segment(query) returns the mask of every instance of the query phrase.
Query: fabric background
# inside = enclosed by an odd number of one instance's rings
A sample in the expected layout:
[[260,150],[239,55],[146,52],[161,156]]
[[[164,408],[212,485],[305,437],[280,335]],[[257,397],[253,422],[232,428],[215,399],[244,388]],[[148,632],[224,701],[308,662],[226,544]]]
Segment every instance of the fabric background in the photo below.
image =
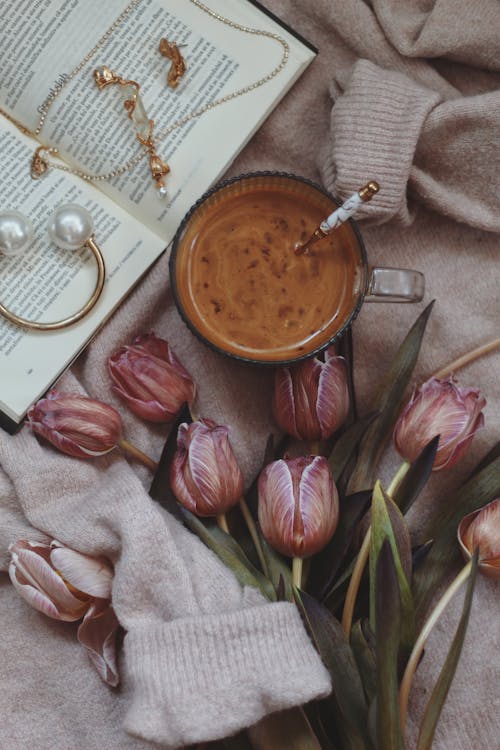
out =
[[[228,175],[266,168],[291,171],[323,183],[342,199],[370,178],[380,180],[382,192],[368,207],[361,227],[371,264],[415,268],[426,273],[427,295],[422,305],[365,305],[354,325],[355,371],[360,411],[367,410],[386,361],[426,302],[436,299],[415,375],[416,383],[458,355],[498,335],[500,220],[498,201],[500,94],[500,7],[495,0],[426,0],[317,0],[308,4],[295,0],[268,0],[267,6],[320,48],[319,56],[234,163]],[[17,750],[128,748],[152,747],[148,741],[130,736],[122,728],[128,700],[126,692],[108,690],[91,669],[70,625],[47,620],[21,602],[5,575],[0,575],[2,654],[0,710],[3,720],[1,744]],[[162,258],[76,363],[65,382],[72,385],[74,376],[89,394],[114,403],[124,416],[127,437],[156,459],[160,455],[167,428],[141,425],[113,396],[104,365],[110,352],[140,333],[151,330],[167,339],[198,384],[197,412],[231,426],[231,439],[248,482],[258,469],[267,435],[275,429],[270,416],[272,372],[231,362],[205,348],[188,331],[177,315],[168,287],[167,257]],[[470,750],[477,747],[500,748],[499,641],[499,590],[493,582],[479,579],[464,651],[435,737],[435,750]],[[487,397],[486,424],[463,463],[448,474],[435,475],[413,513],[417,526],[425,517],[428,509],[452,497],[454,489],[498,437],[500,409],[499,355],[497,351],[459,373],[460,384],[479,386]],[[431,637],[416,679],[410,705],[408,748],[415,748],[416,728],[456,624],[461,605],[459,596],[451,604]],[[27,525],[9,481],[0,474],[1,513],[0,550],[5,570],[7,544],[23,535]],[[382,469],[382,479],[389,478],[398,461],[389,450]],[[150,481],[146,470],[133,467],[144,486]]]

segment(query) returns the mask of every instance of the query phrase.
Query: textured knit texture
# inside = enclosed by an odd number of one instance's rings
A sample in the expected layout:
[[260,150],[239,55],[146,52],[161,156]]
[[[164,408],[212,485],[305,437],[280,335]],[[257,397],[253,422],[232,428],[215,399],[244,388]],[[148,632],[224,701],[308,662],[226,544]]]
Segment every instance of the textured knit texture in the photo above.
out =
[[[4,573],[0,578],[2,633],[1,745],[15,750],[132,749],[172,747],[233,732],[268,712],[310,699],[329,685],[292,605],[264,605],[252,590],[243,591],[203,545],[147,499],[148,472],[113,455],[90,464],[61,456],[25,431],[15,438],[0,436],[0,552],[3,571],[7,568],[7,545],[19,538],[53,536],[84,552],[105,552],[117,566],[113,596],[117,613],[127,632],[120,663],[122,686],[114,691],[102,684],[75,638],[75,625],[50,621],[21,602]],[[437,298],[414,379],[419,381],[456,356],[498,335],[498,265],[500,214],[498,203],[500,96],[500,6],[496,0],[439,0],[423,3],[406,0],[324,0],[268,0],[268,6],[319,47],[320,55],[235,162],[229,173],[272,168],[295,172],[320,181],[343,198],[370,178],[379,180],[383,190],[367,208],[362,230],[371,264],[417,268],[427,275],[426,301]],[[194,340],[177,315],[168,288],[167,258],[163,256],[61,382],[61,389],[81,389],[114,404],[123,413],[127,437],[158,459],[168,429],[140,423],[123,408],[111,391],[104,363],[114,349],[149,329],[166,338],[198,383],[197,413],[230,425],[232,441],[248,482],[259,468],[267,435],[275,428],[270,415],[272,373],[225,360]],[[479,580],[465,647],[436,735],[435,750],[499,748],[498,636],[499,600],[497,583]],[[356,381],[360,412],[367,411],[386,358],[391,354],[423,306],[365,305],[354,326]],[[500,409],[499,354],[495,353],[459,373],[461,384],[479,386],[487,396],[486,425],[463,463],[447,475],[435,476],[413,512],[417,525],[434,505],[444,502],[498,436]],[[460,596],[449,607],[430,640],[411,695],[408,749],[416,748],[416,728],[437,675],[460,611]],[[386,481],[397,462],[391,453],[381,470]]]

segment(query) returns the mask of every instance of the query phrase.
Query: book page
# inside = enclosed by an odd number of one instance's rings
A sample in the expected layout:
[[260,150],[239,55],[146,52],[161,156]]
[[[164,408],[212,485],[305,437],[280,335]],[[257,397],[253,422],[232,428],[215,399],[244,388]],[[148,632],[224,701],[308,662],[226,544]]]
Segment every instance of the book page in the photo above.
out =
[[[140,0],[69,82],[66,77],[94,46],[126,6],[123,0],[45,0],[37,4],[34,23],[27,10],[30,3],[17,0],[1,0],[8,26],[0,32],[1,67],[5,67],[3,42],[11,45],[14,33],[24,41],[19,48],[9,50],[9,70],[0,89],[0,99],[23,123],[33,127],[38,119],[37,110],[59,81],[68,81],[49,110],[40,138],[43,143],[57,145],[64,160],[91,174],[111,174],[139,156],[142,160],[121,175],[98,182],[98,187],[166,240],[170,240],[187,209],[219,177],[315,54],[247,0],[207,0],[208,6],[228,19],[229,23],[214,19],[189,0]],[[148,118],[154,118],[157,153],[172,169],[166,180],[168,200],[160,202],[149,170],[147,150],[137,142],[134,126],[124,109],[119,85],[98,90],[93,78],[94,69],[105,64],[118,75],[138,82]],[[279,41],[232,27],[232,23],[277,34],[290,45],[289,59],[281,72],[253,90],[193,117],[212,103],[268,76],[281,61],[284,49]],[[161,36],[180,45],[188,68],[177,89],[173,90],[165,83],[171,62],[159,54],[158,47]],[[12,28],[14,14],[19,18],[16,29]]]
[[29,157],[34,143],[7,122],[0,132],[0,210],[17,210],[30,218],[34,227],[34,240],[22,256],[7,257],[0,253],[0,302],[15,313],[30,320],[50,322],[65,318],[82,308],[94,289],[97,276],[95,257],[87,250],[65,251],[53,244],[47,233],[47,222],[54,208],[63,204],[74,203],[84,207],[91,213],[95,227],[95,240],[102,252],[106,267],[105,287],[94,309],[83,319],[69,328],[51,332],[26,331],[0,317],[0,409],[17,422],[29,407],[75,356],[165,247],[164,241],[137,222],[94,188],[74,176],[54,170],[38,181],[33,181],[27,172],[18,168]]

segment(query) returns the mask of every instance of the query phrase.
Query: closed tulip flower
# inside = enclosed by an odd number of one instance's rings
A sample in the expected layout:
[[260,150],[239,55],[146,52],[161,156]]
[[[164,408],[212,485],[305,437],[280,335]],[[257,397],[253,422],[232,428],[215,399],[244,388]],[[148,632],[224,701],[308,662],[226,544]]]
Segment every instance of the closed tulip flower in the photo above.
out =
[[109,563],[103,558],[94,558],[75,551],[54,540],[49,544],[21,540],[10,546],[11,560],[9,567],[9,576],[16,590],[28,604],[53,619],[69,622],[82,620],[77,632],[77,638],[86,649],[101,678],[108,684],[115,686],[119,681],[116,662],[115,641],[118,623],[110,602],[113,571]]
[[258,516],[263,535],[271,546],[286,556],[297,558],[306,558],[320,551],[329,541],[333,535],[337,526],[339,512],[338,493],[326,459],[321,456],[301,456],[293,459],[282,459],[271,463],[261,473],[258,483]]
[[44,398],[38,401],[28,412],[29,425],[33,431],[50,441],[53,445],[63,452],[74,457],[85,458],[100,456],[112,451],[122,440],[122,421],[117,411],[108,404],[78,394],[62,393],[53,390]]
[[471,559],[475,549],[479,547],[478,568],[486,576],[500,581],[500,499],[499,497],[482,508],[467,515],[461,522],[458,529],[458,539],[463,553],[466,559]]
[[171,467],[171,487],[178,501],[191,512],[201,516],[218,516],[223,514],[240,500],[243,489],[243,477],[229,441],[227,426],[217,425],[211,420],[203,419],[189,424],[184,423],[179,426],[177,441],[177,449]]
[[412,463],[427,444],[436,436],[440,435],[433,471],[449,468],[459,461],[467,451],[477,430],[484,424],[482,410],[486,404],[486,400],[476,388],[460,388],[456,384],[452,376],[444,380],[432,378],[415,390],[410,400],[397,421],[394,432],[394,440],[396,449],[405,460]]
[[111,356],[108,362],[108,369],[113,382],[113,390],[125,401],[132,412],[142,419],[154,422],[169,422],[173,420],[185,402],[192,404],[195,393],[195,386],[189,374],[176,357],[166,341],[151,333],[137,337],[132,345],[122,347]]
[[276,422],[283,431],[298,439],[306,441],[316,441],[328,438],[345,422],[349,408],[349,399],[346,362],[343,357],[335,356],[334,347],[326,349],[324,361],[316,357],[288,367],[276,369],[273,408]]

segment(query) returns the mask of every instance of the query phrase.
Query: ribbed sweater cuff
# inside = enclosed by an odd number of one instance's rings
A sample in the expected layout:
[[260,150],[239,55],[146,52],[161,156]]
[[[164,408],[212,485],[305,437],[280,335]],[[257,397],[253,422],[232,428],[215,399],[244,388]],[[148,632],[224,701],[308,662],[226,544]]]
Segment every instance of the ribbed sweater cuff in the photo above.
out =
[[331,140],[329,146],[322,152],[319,166],[325,186],[340,198],[346,198],[369,180],[376,179],[382,188],[373,201],[364,205],[360,210],[360,218],[370,218],[374,223],[382,223],[393,218],[406,225],[411,221],[406,196],[407,186],[414,155],[423,124],[430,111],[440,102],[440,95],[419,85],[405,75],[384,69],[366,60],[361,60],[355,65],[346,89],[333,106],[331,120]]
[[266,714],[323,697],[331,691],[329,676],[305,631],[296,608],[287,602],[256,606],[236,612],[178,620],[128,632],[125,641],[125,654],[127,681],[132,691],[132,702],[124,726],[131,734],[175,748],[193,743],[218,739],[232,734],[255,723]]

